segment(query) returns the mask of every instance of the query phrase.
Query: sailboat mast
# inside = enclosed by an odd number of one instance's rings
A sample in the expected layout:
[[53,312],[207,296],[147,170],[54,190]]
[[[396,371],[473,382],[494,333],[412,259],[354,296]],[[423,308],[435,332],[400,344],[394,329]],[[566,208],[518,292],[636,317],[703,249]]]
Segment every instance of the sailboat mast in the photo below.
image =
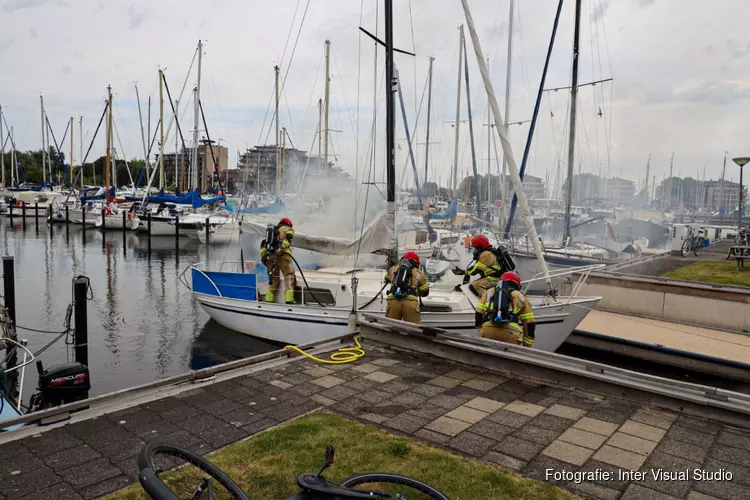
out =
[[427,182],[428,174],[429,157],[430,137],[431,109],[432,80],[433,74],[433,63],[435,58],[431,56],[429,58],[428,83],[428,91],[427,114],[426,132],[425,155],[425,167],[424,176],[422,180],[422,186]]
[[112,99],[111,86],[107,86],[108,94],[108,112],[106,140],[105,171],[105,178],[106,200],[109,201],[110,196],[109,192],[110,182],[111,150],[112,122]]
[[279,179],[282,179],[284,169],[286,166],[286,152],[285,154],[286,146],[286,137],[287,133],[285,127],[282,127],[281,132],[281,164],[282,168],[279,174]]
[[41,136],[42,158],[42,183],[46,183],[46,156],[48,153],[45,142],[46,131],[43,98],[40,94],[40,106],[41,128]]
[[[145,163],[146,173],[146,178],[147,180],[151,178],[150,171],[150,162],[149,153],[151,137],[151,98],[150,94],[148,98],[147,113],[147,126],[146,137],[148,142],[144,142],[144,149],[146,164]],[[95,176],[94,178],[94,183],[96,184]]]
[[[72,115],[70,118],[70,143],[69,174],[69,182],[73,183],[72,182],[74,178],[73,176],[74,166],[74,118]],[[73,186],[71,184],[71,191]]]
[[672,205],[672,200],[673,196],[672,195],[673,173],[673,166],[674,154],[673,152],[670,159],[669,184],[669,198],[668,202],[667,209],[671,209]]
[[84,185],[84,173],[85,175],[83,161],[84,160],[83,153],[83,132],[82,123],[83,117],[79,115],[79,151],[81,164],[80,168],[81,186],[81,195],[83,195]]
[[16,153],[13,136],[14,134],[14,126],[10,126],[10,131],[11,155],[11,185],[16,187],[17,183],[17,168]]
[[724,181],[725,177],[726,163],[728,153],[726,150],[725,152],[721,177],[720,184],[720,193],[719,208],[722,208],[724,204]]
[[504,124],[487,66],[483,57],[481,45],[468,4],[468,0],[461,0],[467,24],[472,41],[477,62],[493,115],[498,134],[507,163],[510,176],[517,195],[521,214],[527,227],[532,246],[550,291],[553,289],[547,264],[544,259],[541,244],[536,231],[527,199],[525,195],[515,160],[512,152],[512,148],[504,132]]
[[[396,192],[395,188],[396,182],[395,159],[395,94],[398,85],[394,73],[393,42],[393,0],[385,0],[384,10],[385,32],[385,45],[386,59],[385,63],[386,77],[386,147],[387,151],[386,172],[387,187],[386,192],[387,209],[389,214],[395,218],[395,212]],[[397,247],[395,252],[389,252],[388,267],[395,265],[397,257]]]
[[6,180],[4,160],[4,156],[5,138],[3,132],[3,126],[2,107],[0,104],[0,168],[2,179],[1,178],[3,188],[6,187]]
[[164,143],[165,139],[164,130],[164,110],[163,87],[164,82],[163,71],[159,68],[159,105],[160,127],[160,142],[159,171],[159,186],[160,190],[164,189],[165,180],[164,161]]
[[[194,149],[193,152],[192,173],[192,177],[191,181],[194,189],[201,189],[198,180],[198,171],[199,155],[198,150],[200,110],[200,91],[201,83],[202,61],[202,41],[199,39],[197,48],[198,52],[197,81],[195,89],[194,129],[193,140]],[[207,158],[203,163],[207,165]]]
[[467,105],[467,116],[469,125],[470,141],[471,152],[473,173],[475,182],[475,195],[477,207],[476,208],[478,217],[481,217],[481,204],[479,186],[479,179],[476,161],[476,156],[474,136],[471,104],[470,83],[469,79],[468,60],[468,56],[466,52],[466,46],[465,41],[463,43],[464,57],[468,62],[464,66],[464,71],[466,83]]
[[456,104],[455,129],[454,156],[454,160],[452,178],[452,194],[454,198],[458,198],[457,185],[459,146],[459,135],[460,117],[462,76],[461,72],[463,65],[463,46],[465,42],[463,29],[463,25],[460,25],[459,30],[459,53],[458,68],[457,99]]
[[327,176],[328,170],[329,127],[330,94],[330,50],[331,44],[330,40],[325,40],[325,69],[326,73],[325,78],[325,102],[324,125],[324,168]]
[[318,106],[319,115],[318,128],[318,157],[322,159],[322,134],[323,106],[322,99],[319,99]]
[[[146,170],[147,179],[148,177],[148,151],[147,153],[148,146],[146,142],[146,138],[143,133],[145,133],[143,124],[142,111],[138,88],[136,83],[134,86],[137,100],[137,104],[139,113],[139,120],[142,142],[143,151],[144,155],[144,166]],[[149,138],[150,141],[150,135]]]
[[575,132],[576,122],[577,100],[579,49],[580,36],[581,0],[576,0],[575,9],[575,22],[573,48],[573,58],[571,88],[570,120],[569,131],[568,164],[568,176],[565,217],[565,230],[563,238],[563,246],[566,246],[571,235],[571,209],[573,190],[574,162],[575,158]]
[[277,200],[280,199],[281,193],[281,157],[279,143],[279,137],[280,133],[279,128],[279,73],[280,69],[278,65],[274,67],[275,77],[275,138],[276,136],[275,145],[276,178],[276,194]]
[[9,135],[11,146],[11,186],[17,186],[17,170],[16,151],[14,141],[14,126],[10,126],[10,135]]
[[[509,114],[510,110],[512,65],[514,22],[514,8],[515,0],[510,0],[509,7],[509,22],[506,64],[505,99],[504,110],[505,121],[504,131],[507,138],[509,133]],[[510,188],[510,183],[507,174],[507,167],[505,158],[503,155],[502,164],[501,195],[503,198],[503,203],[501,207],[501,220],[505,221],[505,200],[510,200],[512,197]]]
[[645,189],[646,198],[647,203],[649,200],[649,182],[650,168],[650,164],[651,154],[649,154],[647,162],[646,173],[644,191]]
[[[179,186],[178,182],[179,174],[179,168],[181,165],[181,158],[182,160],[181,152],[179,148],[179,137],[180,135],[178,129],[175,132],[175,172],[174,176],[175,192],[176,194],[179,190]],[[175,99],[175,122],[177,123],[179,112],[179,99]]]
[[[488,132],[487,155],[487,199],[488,207],[492,201],[491,192],[491,188],[492,184],[491,179],[491,148],[492,126],[490,105],[488,100],[487,111],[487,124],[486,124]],[[487,57],[487,65],[489,70],[489,57]]]

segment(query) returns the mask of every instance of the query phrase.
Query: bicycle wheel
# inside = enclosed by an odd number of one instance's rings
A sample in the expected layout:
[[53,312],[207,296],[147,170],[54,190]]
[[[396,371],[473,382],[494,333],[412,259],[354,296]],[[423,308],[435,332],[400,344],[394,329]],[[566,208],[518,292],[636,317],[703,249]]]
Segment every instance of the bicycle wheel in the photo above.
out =
[[683,242],[681,249],[681,256],[686,257],[691,253],[692,249],[692,240],[689,238]]
[[693,251],[695,256],[699,256],[701,253],[703,249],[703,241],[701,240],[696,240],[694,245],[693,247]]
[[382,492],[392,495],[392,499],[417,500],[427,499],[440,500],[449,500],[449,497],[435,488],[419,481],[408,477],[398,475],[383,473],[368,473],[351,477],[343,481],[339,486],[350,488],[355,488],[365,490]]
[[138,463],[140,471],[139,478],[141,485],[151,498],[157,500],[195,500],[200,499],[215,500],[248,500],[247,494],[220,469],[200,456],[172,444],[156,442],[148,445],[138,455]]

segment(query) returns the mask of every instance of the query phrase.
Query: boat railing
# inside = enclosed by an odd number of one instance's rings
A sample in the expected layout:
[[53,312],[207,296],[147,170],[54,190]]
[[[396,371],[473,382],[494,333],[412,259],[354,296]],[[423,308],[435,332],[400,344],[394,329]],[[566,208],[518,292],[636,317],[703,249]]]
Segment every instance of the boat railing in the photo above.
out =
[[19,348],[23,351],[23,358],[20,364],[7,368],[6,367],[8,359],[11,353],[6,354],[0,365],[0,369],[4,376],[16,371],[20,371],[20,380],[18,386],[18,394],[16,399],[17,403],[17,410],[21,412],[21,403],[23,399],[22,395],[23,391],[25,372],[26,366],[34,362],[36,356],[27,348],[27,341],[23,339],[19,341],[6,337],[0,338],[0,343],[5,345],[6,352],[8,352],[8,344],[11,344],[15,346],[10,351],[12,352]]
[[594,271],[605,268],[606,264],[595,264],[591,265],[559,270],[550,272],[546,277],[543,272],[538,273],[530,279],[522,281],[522,285],[526,285],[526,290],[528,290],[530,284],[535,282],[546,281],[548,278],[555,279],[570,275],[577,274],[579,275],[577,280],[573,286],[571,292],[567,298],[568,302],[577,296],[592,271]]

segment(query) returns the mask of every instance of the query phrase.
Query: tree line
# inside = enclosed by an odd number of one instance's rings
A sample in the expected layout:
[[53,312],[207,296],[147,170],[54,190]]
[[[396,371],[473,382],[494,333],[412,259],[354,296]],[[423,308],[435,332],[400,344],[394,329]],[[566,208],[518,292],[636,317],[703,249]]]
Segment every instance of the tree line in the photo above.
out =
[[[18,182],[26,182],[40,184],[43,180],[43,169],[42,164],[43,150],[16,151],[16,156],[18,163]],[[111,184],[119,186],[130,185],[131,181],[128,171],[129,166],[133,182],[138,182],[138,176],[142,175],[140,185],[147,185],[148,179],[141,172],[145,164],[143,160],[132,159],[127,162],[127,166],[125,161],[112,159],[112,171],[117,176],[110,179]],[[65,153],[59,153],[51,146],[48,153],[52,166],[52,177],[55,184],[63,185],[74,179],[78,173],[80,165],[77,165],[72,173],[68,170],[67,176],[72,175],[72,180],[66,177],[64,165],[67,169]],[[83,164],[84,175],[83,182],[88,185],[103,185],[106,159],[104,155],[91,162]],[[6,151],[4,155],[4,163],[6,183],[10,185],[12,160],[10,151]],[[50,176],[49,171],[47,171],[47,180]],[[48,164],[43,168],[48,170]],[[80,186],[80,177],[77,182]]]

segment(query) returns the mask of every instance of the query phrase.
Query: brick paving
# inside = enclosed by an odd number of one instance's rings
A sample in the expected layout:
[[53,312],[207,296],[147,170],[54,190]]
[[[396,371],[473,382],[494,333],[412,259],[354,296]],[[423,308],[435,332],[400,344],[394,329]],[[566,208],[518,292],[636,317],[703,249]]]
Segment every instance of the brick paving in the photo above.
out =
[[[455,365],[432,358],[370,348],[365,359],[355,364],[325,366],[303,359],[195,389],[88,420],[71,424],[0,445],[0,499],[92,499],[137,482],[136,455],[148,441],[168,440],[203,455],[301,415],[322,408],[398,433],[408,435],[529,477],[559,485],[587,498],[607,500],[731,500],[750,498],[750,432],[685,415],[621,400]],[[722,470],[732,474],[731,480],[697,480],[693,475],[694,468],[710,473]],[[688,472],[688,476],[667,480],[652,477],[655,471]],[[579,480],[550,473],[582,473]],[[632,472],[628,478],[619,474],[623,471]]]

